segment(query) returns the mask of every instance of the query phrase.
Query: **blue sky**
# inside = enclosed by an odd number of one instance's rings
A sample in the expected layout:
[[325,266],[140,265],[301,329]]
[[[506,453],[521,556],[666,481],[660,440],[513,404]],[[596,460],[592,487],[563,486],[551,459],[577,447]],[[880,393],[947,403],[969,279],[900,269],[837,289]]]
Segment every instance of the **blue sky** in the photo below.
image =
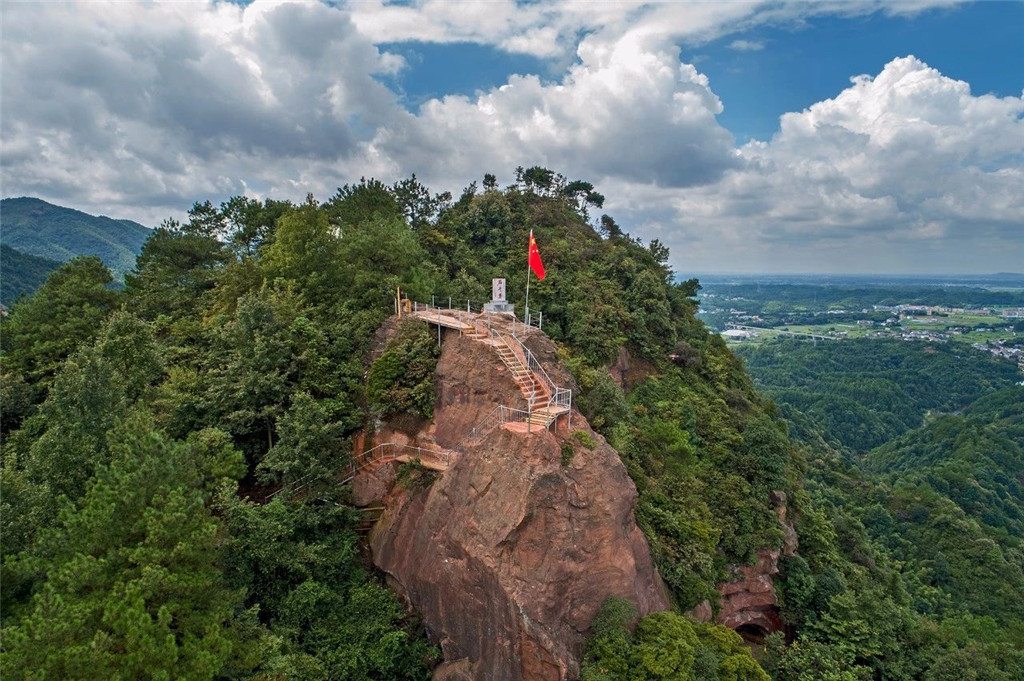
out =
[[[929,10],[911,16],[874,13],[852,17],[823,16],[792,24],[759,27],[730,34],[703,44],[682,44],[681,59],[699,65],[726,106],[718,120],[742,142],[755,138],[766,140],[778,129],[778,116],[789,111],[798,111],[840,92],[854,75],[878,73],[893,57],[913,54],[951,78],[967,81],[975,94],[1019,95],[1024,86],[1024,2],[981,2]],[[402,96],[404,104],[412,110],[425,101],[448,94],[471,95],[503,85],[511,74],[534,73],[552,81],[560,78],[562,64],[524,54],[510,53],[493,46],[473,43],[432,43],[426,42],[382,43],[381,48],[404,56],[408,68],[382,80]]]
[[[743,141],[751,137],[767,140],[776,130],[781,113],[799,111],[816,102],[836,95],[853,75],[878,73],[893,57],[913,54],[950,78],[967,81],[975,94],[992,93],[1002,96],[1020,95],[1024,82],[1024,3],[984,2],[963,6],[934,9],[915,16],[888,16],[880,12],[853,18],[825,17],[807,20],[806,25],[765,28],[725,37],[683,53],[697,61],[726,105],[720,121]],[[753,52],[729,47],[741,39],[764,47]]]
[[633,235],[669,244],[676,271],[980,273],[1023,269],[1024,239],[1024,3],[911,0],[626,3],[565,0],[410,1],[120,2],[4,3],[4,40],[0,48],[0,178],[5,196],[30,195],[71,207],[155,225],[167,216],[180,216],[196,200],[220,201],[236,194],[301,200],[309,192],[325,200],[342,184],[371,176],[390,182],[415,174],[431,188],[456,192],[489,172],[508,184],[516,166],[541,165],[592,183],[607,197],[606,210]]

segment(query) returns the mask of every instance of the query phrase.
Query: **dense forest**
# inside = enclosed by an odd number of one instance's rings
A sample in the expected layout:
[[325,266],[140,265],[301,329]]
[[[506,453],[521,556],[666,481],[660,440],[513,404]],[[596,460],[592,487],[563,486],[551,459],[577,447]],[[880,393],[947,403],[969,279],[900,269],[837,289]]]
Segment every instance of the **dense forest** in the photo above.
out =
[[[791,442],[780,409],[757,393],[740,360],[695,317],[698,282],[674,277],[663,244],[636,240],[600,211],[604,199],[592,185],[540,168],[517,169],[514,184],[501,189],[491,174],[456,197],[431,192],[414,178],[387,185],[373,179],[340,188],[329,200],[294,203],[236,197],[219,205],[196,203],[184,224],[169,220],[151,234],[120,291],[98,258],[78,257],[54,272],[35,295],[16,304],[2,326],[2,393],[3,673],[12,678],[427,678],[441,655],[361,555],[348,488],[334,484],[361,429],[379,414],[410,411],[429,417],[429,379],[437,347],[410,333],[370,363],[373,334],[392,312],[396,286],[420,301],[434,296],[480,306],[492,276],[507,276],[509,292],[524,289],[527,234],[534,229],[549,277],[532,285],[531,301],[577,382],[580,410],[620,453],[639,491],[636,515],[680,611],[637,619],[631,603],[609,600],[595,622],[582,673],[586,679],[852,679],[1013,679],[1024,674],[1019,603],[1019,501],[1020,415],[1011,394],[976,403],[955,425],[981,445],[928,452],[932,473],[903,474],[922,446],[950,434],[911,431],[921,419],[900,421],[904,438],[873,454],[864,469],[849,462],[832,436],[818,438],[816,447]],[[799,555],[785,560],[778,584],[789,636],[772,635],[758,664],[733,632],[680,615],[705,599],[717,605],[715,584],[728,577],[728,565],[752,563],[760,549],[781,547],[783,535],[774,506],[783,491],[800,536]],[[922,501],[914,489],[939,489],[945,474],[962,468],[978,480],[977,495],[953,502],[939,491]],[[625,354],[636,369],[621,385],[608,369]],[[301,477],[316,495],[272,494]],[[988,548],[983,556],[956,548],[965,536]],[[955,593],[976,570],[985,572],[972,593]],[[946,409],[922,399],[908,402],[907,410]]]
[[[1016,678],[1021,674],[1020,649],[1024,643],[1024,484],[1024,392],[1016,366],[961,349],[878,339],[820,345],[784,340],[741,349],[757,387],[776,398],[807,458],[805,489],[827,512],[846,559],[899,575],[900,602],[920,618],[917,644],[954,636],[963,650],[936,652],[968,678]],[[789,602],[790,583],[803,581],[810,560],[803,530],[800,555],[784,571],[784,601]],[[914,650],[914,645],[899,650],[901,656]],[[954,678],[936,673],[923,678]],[[770,650],[765,665],[773,664]]]
[[776,402],[794,425],[796,435],[807,441],[815,433],[843,451],[864,452],[922,425],[928,415],[958,412],[980,396],[1020,380],[1020,373],[1014,364],[959,345],[910,343],[897,339],[866,338],[845,340],[839,343],[815,344],[797,340],[782,340],[758,346],[750,345],[736,348],[736,352],[743,357],[758,389]]

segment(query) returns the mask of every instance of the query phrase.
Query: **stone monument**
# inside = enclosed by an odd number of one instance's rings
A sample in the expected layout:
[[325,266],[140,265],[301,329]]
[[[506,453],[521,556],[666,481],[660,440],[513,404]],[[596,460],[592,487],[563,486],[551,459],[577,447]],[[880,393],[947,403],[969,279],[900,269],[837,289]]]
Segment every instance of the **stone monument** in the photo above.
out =
[[492,300],[483,306],[486,311],[508,313],[515,315],[515,305],[507,302],[506,295],[506,280],[503,278],[494,278],[492,281]]

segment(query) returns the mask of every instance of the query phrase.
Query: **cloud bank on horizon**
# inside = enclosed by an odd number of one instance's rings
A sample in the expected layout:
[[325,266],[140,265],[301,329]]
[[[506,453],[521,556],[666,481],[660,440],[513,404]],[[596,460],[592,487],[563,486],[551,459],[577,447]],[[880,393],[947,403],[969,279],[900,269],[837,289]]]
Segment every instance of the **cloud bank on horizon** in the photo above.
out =
[[[859,75],[804,111],[784,113],[773,138],[739,144],[717,118],[725,106],[699,65],[681,61],[681,47],[725,38],[730,49],[756,55],[772,46],[737,34],[754,26],[799,23],[816,15],[851,16],[876,12],[911,13],[951,2],[740,3],[648,4],[563,1],[456,3],[427,0],[399,6],[369,0],[338,7],[310,0],[302,2],[212,3],[5,3],[0,102],[4,196],[31,195],[84,210],[155,224],[199,201],[241,194],[301,199],[308,191],[325,200],[341,185],[371,175],[390,182],[416,173],[429,187],[456,191],[490,171],[508,182],[515,166],[541,165],[593,183],[609,198],[605,209],[635,235],[669,244],[678,271],[1020,271],[1024,258],[1024,97],[973,94],[968,83],[949,78],[912,55],[897,55],[877,74]],[[511,74],[500,87],[433,97],[412,108],[393,82],[409,66],[393,46],[409,43],[473,43],[537,57],[551,66],[550,74]]]

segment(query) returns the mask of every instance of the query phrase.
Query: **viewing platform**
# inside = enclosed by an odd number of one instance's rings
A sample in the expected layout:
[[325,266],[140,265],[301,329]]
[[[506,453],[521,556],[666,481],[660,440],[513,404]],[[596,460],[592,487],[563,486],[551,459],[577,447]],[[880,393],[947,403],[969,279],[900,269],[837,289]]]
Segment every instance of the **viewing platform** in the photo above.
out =
[[521,425],[525,432],[537,427],[548,428],[563,414],[571,416],[571,390],[556,385],[531,350],[522,343],[526,333],[542,333],[540,329],[517,319],[513,313],[492,311],[486,307],[477,314],[468,309],[464,310],[425,304],[405,299],[400,301],[396,299],[396,313],[400,316],[409,316],[428,323],[459,331],[463,335],[490,347],[508,370],[526,402],[525,407],[500,405],[473,430],[474,437],[499,426],[518,431]]
[[423,321],[441,326],[466,332],[474,331],[474,324],[468,320],[473,319],[479,316],[472,313],[456,310],[445,310],[443,311],[439,308],[428,308],[414,310],[408,314]]

